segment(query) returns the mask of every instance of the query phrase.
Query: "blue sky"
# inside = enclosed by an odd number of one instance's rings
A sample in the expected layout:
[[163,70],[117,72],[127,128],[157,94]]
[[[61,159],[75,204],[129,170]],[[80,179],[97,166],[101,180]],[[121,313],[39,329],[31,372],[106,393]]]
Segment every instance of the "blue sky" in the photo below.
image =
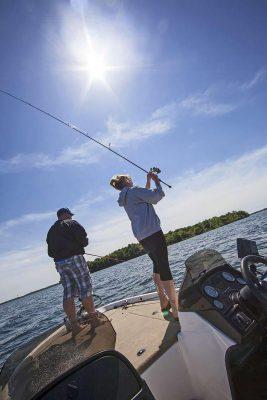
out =
[[[267,5],[265,1],[124,1],[114,0],[88,1],[82,0],[41,2],[22,0],[17,2],[2,1],[0,5],[0,88],[13,93],[79,127],[146,168],[156,165],[162,169],[162,178],[174,186],[172,190],[166,189],[166,197],[157,208],[165,231],[192,223],[213,215],[237,209],[253,211],[266,206],[267,153],[266,114],[267,92]],[[46,256],[45,236],[55,217],[55,210],[66,205],[75,211],[76,219],[86,227],[90,240],[89,252],[103,254],[134,241],[127,218],[116,203],[117,193],[107,184],[114,173],[130,173],[138,184],[142,185],[145,179],[143,173],[69,129],[0,93],[0,126],[1,138],[0,161],[1,196],[0,225],[0,259],[1,279],[0,302],[58,281],[52,260]],[[96,63],[103,73],[97,76]]]

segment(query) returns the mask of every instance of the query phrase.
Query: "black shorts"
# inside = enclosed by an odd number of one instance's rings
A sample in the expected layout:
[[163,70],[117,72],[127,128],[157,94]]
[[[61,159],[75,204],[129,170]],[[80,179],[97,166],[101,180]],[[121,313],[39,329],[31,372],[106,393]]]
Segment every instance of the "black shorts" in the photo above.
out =
[[171,271],[169,266],[167,246],[164,234],[161,230],[152,235],[140,241],[140,243],[146,251],[151,259],[153,263],[153,272],[159,274],[162,281],[172,280],[173,279]]

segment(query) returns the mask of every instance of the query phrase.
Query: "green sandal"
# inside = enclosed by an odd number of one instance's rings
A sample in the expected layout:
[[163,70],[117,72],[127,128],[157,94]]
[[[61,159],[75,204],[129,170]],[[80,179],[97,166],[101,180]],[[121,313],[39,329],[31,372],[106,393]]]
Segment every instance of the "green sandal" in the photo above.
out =
[[170,310],[171,308],[171,304],[168,300],[167,306],[166,304],[166,307],[162,308],[161,309],[162,312],[166,312]]

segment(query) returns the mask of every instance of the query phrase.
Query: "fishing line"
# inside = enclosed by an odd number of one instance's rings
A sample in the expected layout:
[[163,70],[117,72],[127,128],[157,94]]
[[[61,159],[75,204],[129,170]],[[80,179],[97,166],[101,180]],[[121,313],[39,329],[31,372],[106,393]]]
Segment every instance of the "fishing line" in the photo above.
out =
[[88,253],[85,252],[86,255],[92,256],[100,258],[106,258],[114,260],[115,261],[124,262],[127,260],[123,260],[116,258],[106,256],[102,256],[94,254]]
[[[23,99],[16,96],[8,92],[1,89],[0,88],[0,92],[4,94],[37,110],[47,116],[68,127],[84,136],[103,147],[136,167],[146,173],[150,172],[122,155],[99,141],[95,139],[85,132],[81,130],[77,127],[71,123],[69,123],[54,115],[28,102]],[[159,178],[159,181],[168,187],[171,188],[171,186]]]

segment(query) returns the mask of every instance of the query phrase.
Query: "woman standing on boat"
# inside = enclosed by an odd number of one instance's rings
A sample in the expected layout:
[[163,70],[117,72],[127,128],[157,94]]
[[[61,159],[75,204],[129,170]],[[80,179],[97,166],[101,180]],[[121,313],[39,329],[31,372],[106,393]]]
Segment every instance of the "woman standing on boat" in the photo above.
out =
[[[114,175],[109,183],[116,189],[120,191],[118,202],[120,206],[124,208],[131,222],[132,230],[135,237],[146,251],[153,262],[153,275],[160,301],[162,312],[171,308],[174,318],[178,318],[178,299],[169,265],[167,247],[166,241],[160,225],[160,221],[154,209],[153,204],[157,204],[165,195],[160,184],[157,174],[149,172],[147,176],[147,182],[145,188],[134,186],[130,175]],[[151,179],[155,182],[156,188],[153,190],[150,189]]]

